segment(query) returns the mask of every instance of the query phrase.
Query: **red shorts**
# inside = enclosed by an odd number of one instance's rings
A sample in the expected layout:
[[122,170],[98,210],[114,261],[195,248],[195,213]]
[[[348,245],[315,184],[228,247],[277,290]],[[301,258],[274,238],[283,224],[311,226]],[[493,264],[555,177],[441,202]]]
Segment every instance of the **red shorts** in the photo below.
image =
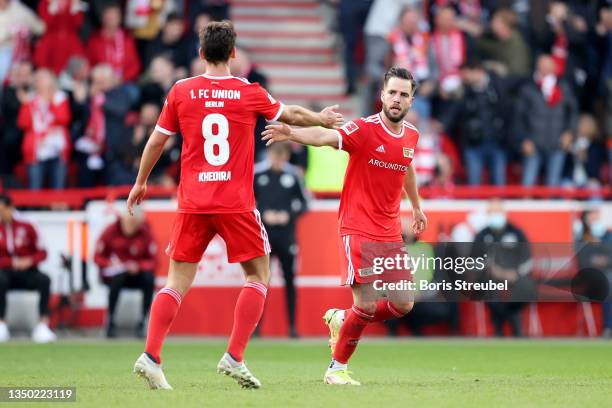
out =
[[242,262],[271,253],[267,233],[261,219],[259,211],[255,210],[253,212],[222,214],[203,214],[177,213],[173,228],[170,242],[165,253],[174,260],[182,262],[199,263],[208,245],[215,235],[219,234],[226,243],[229,263]]
[[[394,267],[388,268],[381,264],[377,264],[376,259],[393,258],[407,254],[404,250],[405,244],[400,240],[392,240],[385,241],[372,239],[360,235],[352,234],[340,236],[341,281],[341,285],[352,285],[355,283],[371,283],[377,280],[382,280],[386,282],[393,282],[401,280],[412,280],[412,275],[409,269],[396,268]],[[375,265],[385,270],[382,272],[378,271]]]

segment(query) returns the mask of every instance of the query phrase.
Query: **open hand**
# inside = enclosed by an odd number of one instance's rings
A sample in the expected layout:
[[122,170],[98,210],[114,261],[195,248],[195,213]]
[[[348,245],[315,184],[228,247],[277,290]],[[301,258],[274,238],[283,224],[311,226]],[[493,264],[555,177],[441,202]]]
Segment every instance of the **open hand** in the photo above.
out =
[[266,146],[269,146],[275,142],[280,142],[285,141],[290,139],[291,130],[289,126],[285,124],[278,124],[276,125],[267,125],[264,132],[262,132],[262,140],[266,141]]
[[345,122],[341,113],[337,112],[339,105],[334,105],[324,108],[320,113],[324,127],[332,129],[339,128]]

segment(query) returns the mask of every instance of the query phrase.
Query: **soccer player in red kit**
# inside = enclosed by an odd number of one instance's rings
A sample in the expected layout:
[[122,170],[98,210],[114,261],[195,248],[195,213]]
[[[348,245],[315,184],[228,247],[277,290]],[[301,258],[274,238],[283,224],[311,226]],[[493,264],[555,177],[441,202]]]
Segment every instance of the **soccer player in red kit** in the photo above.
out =
[[314,146],[330,146],[347,151],[350,156],[341,197],[339,215],[340,251],[342,262],[342,285],[351,285],[354,305],[348,310],[329,309],[323,318],[330,328],[330,345],[332,349],[333,359],[324,377],[325,384],[360,385],[348,374],[348,361],[355,350],[364,328],[370,323],[403,316],[413,308],[413,300],[409,293],[400,291],[389,293],[387,299],[378,300],[374,281],[386,277],[371,273],[372,269],[365,265],[366,251],[384,251],[383,247],[402,248],[400,213],[400,203],[404,190],[411,201],[414,221],[412,226],[415,233],[419,234],[426,228],[427,220],[421,208],[417,188],[415,170],[411,164],[419,135],[417,129],[404,119],[412,103],[416,84],[410,72],[405,69],[393,67],[385,75],[381,99],[383,108],[381,113],[349,122],[337,130],[314,128],[297,129],[284,125],[268,125],[262,139],[271,142],[287,140]]
[[263,311],[270,276],[269,267],[270,245],[259,213],[256,209],[253,190],[255,126],[257,116],[262,115],[269,121],[280,121],[294,125],[335,127],[342,124],[342,117],[332,106],[318,113],[296,106],[284,106],[273,98],[258,84],[230,75],[229,60],[235,56],[236,33],[230,21],[209,23],[200,33],[200,57],[206,61],[206,74],[178,81],[169,92],[155,130],[151,135],[144,150],[138,175],[127,202],[129,212],[144,199],[148,176],[161,154],[166,140],[179,131],[183,138],[181,158],[181,177],[178,189],[178,212],[166,253],[171,257],[167,283],[155,297],[151,309],[145,351],[135,363],[134,371],[146,380],[151,388],[171,389],[161,369],[160,353],[164,339],[177,313],[182,300],[193,282],[198,264],[211,239],[218,234],[226,241],[229,262],[241,262],[247,282],[242,289],[235,306],[233,326],[227,350],[217,366],[219,372],[232,377],[244,388],[259,388],[262,383],[249,372],[243,360],[243,353]]

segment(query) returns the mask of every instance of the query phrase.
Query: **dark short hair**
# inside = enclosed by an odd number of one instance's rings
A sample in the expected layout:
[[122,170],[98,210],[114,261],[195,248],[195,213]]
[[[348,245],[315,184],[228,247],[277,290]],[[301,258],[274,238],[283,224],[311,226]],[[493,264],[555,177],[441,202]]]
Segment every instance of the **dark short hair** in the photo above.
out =
[[217,22],[209,22],[202,30],[199,34],[200,44],[206,61],[214,64],[227,62],[235,46],[236,38],[236,33],[232,22],[228,20]]
[[417,83],[410,71],[406,69],[401,67],[396,66],[391,68],[385,73],[384,78],[384,82],[385,88],[390,78],[397,78],[404,79],[410,81],[411,85],[411,91],[413,94],[417,87]]
[[0,203],[1,203],[8,207],[12,207],[13,205],[12,199],[8,195],[4,194],[0,194]]

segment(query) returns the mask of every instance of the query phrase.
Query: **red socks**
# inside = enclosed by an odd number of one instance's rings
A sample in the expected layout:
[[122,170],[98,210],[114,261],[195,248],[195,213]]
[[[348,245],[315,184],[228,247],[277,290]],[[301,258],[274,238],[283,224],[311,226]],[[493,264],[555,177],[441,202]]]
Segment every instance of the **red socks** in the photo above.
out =
[[257,282],[247,282],[241,291],[235,306],[233,326],[227,350],[227,351],[237,363],[243,361],[244,351],[251,335],[254,331],[263,313],[267,292],[267,288],[264,284]]
[[346,364],[355,350],[365,327],[371,322],[374,316],[365,312],[353,304],[352,308],[345,311],[345,315],[344,322],[341,327],[338,339],[333,356],[334,360],[342,364]]
[[180,293],[174,289],[166,287],[160,290],[154,300],[151,307],[146,344],[145,347],[145,352],[159,364],[161,362],[160,355],[164,339],[167,334],[172,323],[177,313],[181,303],[182,297]]
[[386,299],[382,299],[377,302],[376,310],[373,317],[371,321],[374,322],[380,322],[404,316],[404,314],[397,310],[393,304]]

